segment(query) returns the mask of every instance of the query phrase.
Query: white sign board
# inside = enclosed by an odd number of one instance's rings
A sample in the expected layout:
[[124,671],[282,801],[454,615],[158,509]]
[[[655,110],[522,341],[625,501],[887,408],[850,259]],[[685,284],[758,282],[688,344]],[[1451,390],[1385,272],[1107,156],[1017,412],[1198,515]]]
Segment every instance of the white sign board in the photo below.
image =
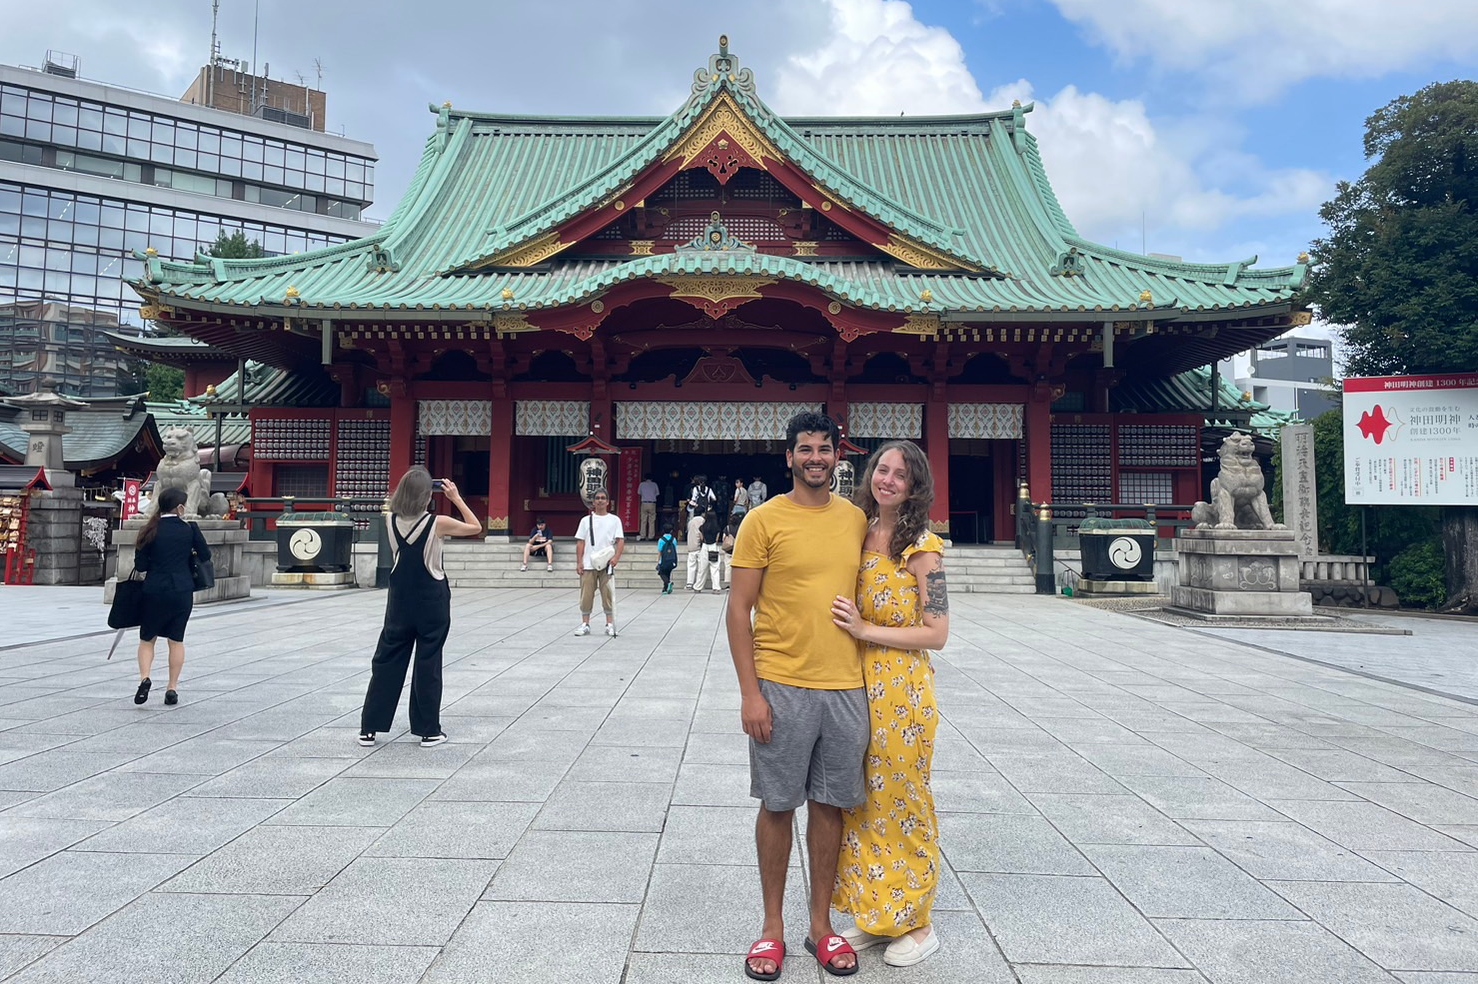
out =
[[1343,418],[1346,503],[1353,504],[1478,505],[1478,374],[1351,378],[1344,380]]

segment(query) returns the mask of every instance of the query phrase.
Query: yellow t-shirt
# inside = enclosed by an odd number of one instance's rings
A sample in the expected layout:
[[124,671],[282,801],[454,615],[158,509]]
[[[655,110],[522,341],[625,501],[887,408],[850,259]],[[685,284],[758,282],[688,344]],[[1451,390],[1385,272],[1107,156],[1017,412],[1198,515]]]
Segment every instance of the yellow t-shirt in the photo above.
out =
[[810,507],[797,504],[787,495],[778,496],[752,509],[740,525],[732,558],[732,567],[765,570],[756,609],[754,627],[756,668],[759,678],[786,685],[823,690],[856,689],[864,685],[856,640],[832,622],[831,606],[835,596],[855,597],[861,551],[867,528],[864,512],[850,502],[833,495],[826,506]]

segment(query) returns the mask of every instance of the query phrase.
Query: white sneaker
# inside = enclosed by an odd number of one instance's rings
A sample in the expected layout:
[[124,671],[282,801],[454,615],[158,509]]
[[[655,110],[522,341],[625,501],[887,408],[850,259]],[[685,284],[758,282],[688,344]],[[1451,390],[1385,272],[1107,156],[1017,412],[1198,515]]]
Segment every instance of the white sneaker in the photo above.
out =
[[584,623],[582,622],[573,633],[574,636],[586,636],[590,634],[590,627],[588,623]]
[[527,572],[527,568],[528,569],[526,564],[525,564],[520,567],[520,572]]
[[921,943],[915,941],[913,937],[906,934],[897,938],[884,951],[883,960],[886,965],[897,967],[906,967],[918,964],[937,951],[941,945],[938,933],[931,928],[928,937]]
[[605,626],[605,634],[610,637],[615,637],[617,634],[613,623],[607,623]]
[[858,952],[882,944],[891,943],[893,938],[881,935],[872,934],[854,925],[842,930],[840,934],[854,950]]

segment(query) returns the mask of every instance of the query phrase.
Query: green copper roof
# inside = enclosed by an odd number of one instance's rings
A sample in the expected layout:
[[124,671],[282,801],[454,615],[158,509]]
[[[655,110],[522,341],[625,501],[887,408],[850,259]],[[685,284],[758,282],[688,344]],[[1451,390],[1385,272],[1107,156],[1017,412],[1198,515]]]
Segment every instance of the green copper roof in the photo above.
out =
[[[1249,269],[1253,261],[1191,265],[1127,253],[1085,240],[1076,233],[1053,194],[1035,140],[1024,128],[1028,106],[988,115],[917,118],[776,118],[755,95],[749,73],[723,52],[731,72],[698,71],[692,96],[667,119],[525,117],[441,111],[411,187],[386,224],[372,237],[299,255],[253,260],[205,259],[179,264],[149,256],[139,289],[169,305],[265,308],[268,315],[355,310],[361,320],[412,311],[533,311],[580,303],[625,280],[691,273],[749,275],[811,283],[846,305],[985,321],[1131,311],[1139,318],[1216,317],[1262,309],[1286,309],[1308,268]],[[669,151],[720,97],[728,99],[779,152],[840,202],[914,241],[987,272],[980,274],[926,273],[884,257],[867,263],[742,253],[673,254],[594,261],[560,255],[537,267],[457,273],[540,238],[609,199]]]
[[1284,425],[1297,422],[1297,414],[1275,409],[1244,394],[1223,376],[1217,375],[1216,410],[1212,409],[1212,370],[1208,365],[1161,379],[1130,379],[1110,391],[1114,411],[1165,412],[1205,412],[1207,427],[1229,429],[1244,428],[1264,436],[1275,437]]

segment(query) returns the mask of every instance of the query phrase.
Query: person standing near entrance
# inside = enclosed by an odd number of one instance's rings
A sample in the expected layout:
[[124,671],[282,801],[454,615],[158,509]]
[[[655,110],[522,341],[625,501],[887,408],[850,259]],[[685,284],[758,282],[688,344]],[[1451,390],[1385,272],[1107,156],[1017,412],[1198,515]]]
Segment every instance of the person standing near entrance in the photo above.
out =
[[864,755],[869,739],[868,706],[855,640],[833,622],[830,608],[837,595],[853,596],[867,520],[860,508],[830,493],[840,437],[838,425],[825,415],[806,411],[788,422],[786,459],[793,479],[793,490],[752,509],[737,531],[726,627],[741,694],[741,724],[750,741],[751,795],[760,800],[756,834],[764,914],[761,936],[745,958],[745,974],[756,980],[777,980],[785,954],[783,906],[794,810],[806,803],[811,892],[806,947],[831,975],[855,974],[857,957],[850,944],[831,927],[830,904],[841,849],[842,812],[865,802]]
[[661,491],[649,472],[638,486],[638,494],[640,502],[639,529],[639,540],[652,540],[657,538],[657,503]]
[[740,477],[734,482],[729,519],[730,524],[740,521],[749,508],[749,497],[747,488]]
[[689,517],[686,527],[687,561],[686,589],[702,591],[705,572],[708,570],[704,547],[704,534],[705,516],[700,513]]
[[599,590],[605,621],[605,635],[613,637],[617,635],[614,623],[615,609],[612,579],[624,549],[624,533],[620,518],[609,511],[610,499],[605,489],[598,489],[591,496],[591,512],[582,519],[576,533],[576,569],[581,580],[580,599],[581,623],[573,633],[577,636],[589,635],[595,594]]
[[755,476],[753,480],[748,487],[748,507],[752,509],[767,500],[768,496],[768,490],[766,485],[760,476]]
[[410,690],[409,713],[412,734],[420,735],[423,748],[448,740],[439,723],[442,688],[442,652],[450,627],[450,588],[442,567],[442,537],[480,535],[484,529],[451,480],[443,480],[441,490],[462,515],[459,519],[430,512],[433,481],[425,467],[414,466],[402,477],[390,499],[390,513],[386,518],[393,556],[384,625],[372,663],[372,673],[363,707],[358,744],[372,747],[379,733],[390,730],[412,653],[415,657]]
[[708,485],[706,475],[694,475],[693,484],[688,497],[687,504],[689,516],[701,516],[715,505],[718,497]]

